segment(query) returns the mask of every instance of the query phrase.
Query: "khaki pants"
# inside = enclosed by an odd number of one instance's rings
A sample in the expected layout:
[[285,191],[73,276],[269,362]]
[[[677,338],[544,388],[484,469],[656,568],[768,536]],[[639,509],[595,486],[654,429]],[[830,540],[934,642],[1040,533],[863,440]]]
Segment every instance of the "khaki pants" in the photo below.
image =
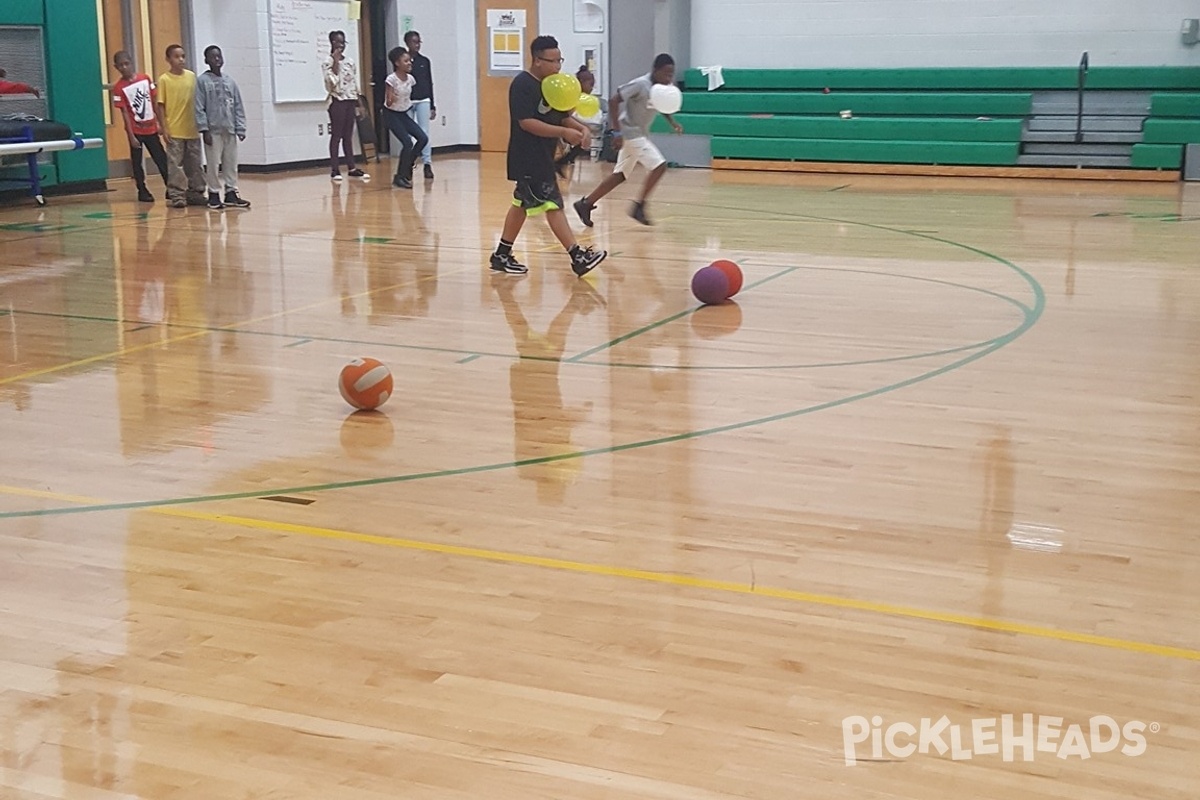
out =
[[205,178],[202,166],[202,157],[201,140],[197,139],[172,139],[166,147],[168,166],[168,200],[173,202],[181,200],[194,204],[203,203],[205,199]]

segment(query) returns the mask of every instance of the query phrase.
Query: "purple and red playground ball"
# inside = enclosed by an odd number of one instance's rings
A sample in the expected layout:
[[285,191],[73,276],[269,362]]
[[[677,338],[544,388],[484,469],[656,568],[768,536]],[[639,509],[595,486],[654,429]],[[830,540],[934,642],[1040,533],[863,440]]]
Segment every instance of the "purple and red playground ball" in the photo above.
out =
[[697,300],[706,305],[718,305],[724,303],[739,292],[742,287],[743,277],[741,270],[734,262],[721,259],[697,271],[692,278],[691,289]]

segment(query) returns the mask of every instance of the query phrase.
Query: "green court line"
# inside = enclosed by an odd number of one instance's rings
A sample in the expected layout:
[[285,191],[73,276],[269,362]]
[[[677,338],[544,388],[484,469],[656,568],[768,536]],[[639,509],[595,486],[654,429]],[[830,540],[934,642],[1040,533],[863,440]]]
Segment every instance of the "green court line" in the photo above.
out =
[[[764,371],[814,369],[880,364],[937,357],[980,348],[994,344],[1001,336],[986,340],[945,349],[906,355],[838,362],[818,362],[801,364],[749,365],[726,366],[712,365],[676,365],[666,366],[657,364],[591,360],[574,362],[582,366],[609,367],[636,369],[660,369],[684,371]],[[493,358],[554,363],[562,363],[563,359],[547,356],[522,355],[511,353],[468,351],[400,343],[314,336],[305,336],[302,340],[283,347],[290,347],[315,341],[320,342],[458,354],[466,357],[454,363],[461,364],[482,358]],[[216,328],[169,323],[165,327],[228,332],[274,338],[295,338],[297,334],[256,331],[232,328]],[[129,320],[79,315],[19,310],[12,310],[13,314],[113,323],[125,323]],[[996,295],[1026,312],[1027,308],[1018,301],[1003,295]],[[948,284],[989,294],[995,293],[965,285]],[[887,273],[864,272],[871,274],[910,277]],[[681,316],[677,314],[663,322],[668,322]],[[0,310],[0,318],[10,312]]]
[[[1013,342],[1035,325],[1044,312],[1046,301],[1044,289],[1032,274],[1000,256],[969,245],[925,234],[904,231],[870,223],[792,214],[796,218],[856,225],[888,232],[911,235],[966,250],[1013,270],[1029,287],[1036,298],[1031,308],[1007,298],[1024,310],[1022,323],[987,346],[951,363],[887,385],[799,409],[694,431],[689,431],[651,439],[549,456],[465,467],[293,487],[276,487],[254,491],[149,500],[106,503],[21,511],[0,512],[0,519],[36,517],[172,506],[255,498],[270,494],[296,494],[375,486],[496,471],[598,455],[605,455],[709,436],[753,427],[806,415],[886,394],[951,372],[983,358]],[[797,269],[792,267],[763,281]]]
[[704,371],[737,372],[836,368],[884,364],[931,358],[974,350],[992,345],[1003,338],[1006,334],[991,339],[946,349],[899,356],[836,362],[818,362],[803,364],[777,365],[740,365],[736,366],[688,365],[676,365],[668,367],[650,364],[615,362],[579,362],[586,365],[634,369],[653,369],[697,372]]
[[284,348],[290,348],[304,345],[312,342],[314,340],[310,338],[303,338],[296,341],[283,345]]
[[[539,356],[522,356],[512,353],[490,352],[398,343],[262,331],[238,328],[191,325],[184,323],[163,323],[165,327],[183,330],[200,330],[214,332],[227,332],[264,337],[293,339],[299,335],[305,340],[284,346],[289,347],[313,341],[464,355],[468,357],[463,363],[483,357],[551,362],[577,363],[582,365],[642,369],[668,369],[684,371],[763,371],[854,366],[910,360],[951,354],[988,345],[995,341],[995,337],[976,343],[923,353],[854,361],[785,365],[733,366],[678,366],[664,367],[660,365],[605,361],[582,361],[583,354],[567,359]],[[848,268],[794,266],[747,285],[746,289],[753,288],[795,270],[838,272],[889,277],[948,286],[976,292],[1000,299],[1014,306],[1023,313],[1028,313],[1030,308],[1013,298],[984,288],[948,281],[905,274]],[[128,324],[139,321],[120,318],[13,309],[13,314],[109,323]],[[650,324],[603,345],[600,350],[696,312],[705,306],[695,306]]]
[[86,505],[22,511],[0,512],[0,519],[53,516],[94,512],[129,510],[256,498],[266,495],[312,493],[342,489],[359,488],[490,472],[599,455],[605,455],[698,438],[757,426],[801,416],[867,399],[913,385],[957,369],[982,358],[1008,344],[1031,327],[1038,316],[1030,316],[1018,327],[991,346],[942,367],[881,387],[799,409],[744,421],[640,441],[556,455],[466,467],[301,486],[263,488],[259,490],[209,495]]
[[273,487],[252,491],[150,500],[107,503],[22,511],[0,512],[0,519],[52,516],[107,511],[129,510],[256,498],[270,494],[297,494],[376,486],[497,471],[591,456],[612,454],[698,438],[754,427],[810,414],[886,394],[943,375],[981,359],[1014,341],[1026,332],[1040,319],[1045,307],[1045,292],[1030,273],[996,255],[986,254],[987,258],[1009,267],[1026,281],[1035,295],[1035,302],[1021,324],[986,347],[951,363],[887,385],[806,407],[748,420],[645,440],[549,456],[465,467],[293,487]]
[[[578,363],[583,359],[607,349],[694,313],[705,306],[697,305],[655,322],[584,351],[574,356],[565,359],[563,363]],[[800,267],[788,267],[770,276],[744,286],[742,291],[747,291],[775,279],[796,271]]]
[[[222,327],[181,323],[162,323],[164,327],[176,329],[240,334],[259,337],[295,339],[299,336],[310,342],[317,342],[358,345],[443,353],[455,355],[477,355],[504,358],[518,358],[515,353],[487,353],[450,348],[353,339],[340,337],[325,337],[314,335],[260,331],[235,327]],[[22,310],[13,309],[13,314],[120,324],[138,322],[119,318]]]

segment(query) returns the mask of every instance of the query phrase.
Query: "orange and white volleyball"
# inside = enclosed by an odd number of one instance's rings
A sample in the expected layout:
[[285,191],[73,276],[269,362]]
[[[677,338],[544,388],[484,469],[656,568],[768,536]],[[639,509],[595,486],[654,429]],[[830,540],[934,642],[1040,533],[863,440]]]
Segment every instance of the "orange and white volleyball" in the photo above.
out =
[[341,395],[346,402],[357,409],[366,410],[376,409],[384,404],[393,392],[393,378],[388,368],[378,360],[371,358],[356,358],[344,367],[341,371],[338,384]]

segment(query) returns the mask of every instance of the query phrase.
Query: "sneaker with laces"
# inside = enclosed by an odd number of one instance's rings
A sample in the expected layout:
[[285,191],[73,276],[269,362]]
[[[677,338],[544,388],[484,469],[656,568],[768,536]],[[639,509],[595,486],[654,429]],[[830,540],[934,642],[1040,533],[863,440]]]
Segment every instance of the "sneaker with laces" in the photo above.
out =
[[348,176],[352,178],[357,178],[365,181],[370,179],[370,175],[359,168],[354,168],[348,172]]
[[236,208],[247,209],[251,208],[251,203],[241,198],[237,192],[226,192],[224,200],[225,204]]
[[571,257],[571,266],[573,271],[576,275],[581,277],[587,274],[602,262],[608,255],[607,251],[603,250],[597,250],[589,246],[590,247],[578,249]]
[[576,201],[573,206],[582,222],[588,227],[593,227],[593,221],[591,215],[592,210],[594,210],[595,205],[588,202],[587,198],[585,197]]
[[226,206],[222,202],[219,194],[214,192],[209,192],[207,206],[211,210],[223,210]]
[[337,172],[332,172],[330,177],[332,181],[339,182],[343,181],[343,177],[340,171],[335,171]]
[[517,275],[523,275],[528,272],[528,268],[524,265],[518,262],[511,253],[505,254],[493,253],[490,258],[490,266],[493,271],[503,273]]

